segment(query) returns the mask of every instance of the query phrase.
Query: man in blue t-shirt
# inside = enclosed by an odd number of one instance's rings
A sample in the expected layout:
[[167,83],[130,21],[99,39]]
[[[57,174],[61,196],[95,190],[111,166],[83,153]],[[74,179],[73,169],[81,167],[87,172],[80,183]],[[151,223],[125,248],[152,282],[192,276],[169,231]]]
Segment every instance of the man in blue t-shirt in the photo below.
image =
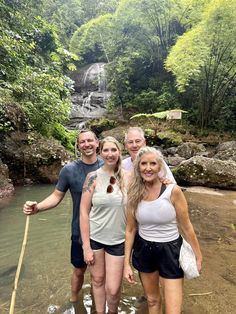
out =
[[103,165],[103,161],[97,157],[96,153],[99,143],[95,134],[91,131],[81,131],[77,139],[78,145],[81,155],[81,159],[73,161],[65,165],[60,172],[58,182],[53,192],[46,198],[42,201],[38,203],[34,201],[27,201],[23,207],[23,211],[26,215],[30,215],[56,207],[63,199],[67,191],[70,190],[73,203],[73,213],[71,230],[71,262],[74,267],[71,280],[71,302],[76,302],[78,299],[78,294],[82,287],[84,280],[84,274],[86,269],[86,265],[84,261],[82,245],[80,239],[79,219],[80,215],[80,204],[83,185],[86,177],[89,172],[94,171],[101,167]]

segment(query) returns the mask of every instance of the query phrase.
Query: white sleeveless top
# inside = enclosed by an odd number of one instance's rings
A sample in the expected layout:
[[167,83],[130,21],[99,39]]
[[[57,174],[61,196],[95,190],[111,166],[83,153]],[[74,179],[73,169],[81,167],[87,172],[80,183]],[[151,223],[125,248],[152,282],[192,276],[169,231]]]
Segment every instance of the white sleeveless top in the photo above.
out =
[[152,201],[145,201],[143,200],[139,203],[136,215],[139,227],[139,235],[144,239],[149,241],[158,242],[168,242],[177,239],[179,236],[179,234],[176,217],[176,211],[170,199],[172,190],[175,184],[171,184],[166,186],[166,190],[162,193],[160,197]]
[[90,238],[98,242],[108,245],[115,245],[124,242],[125,238],[126,217],[125,204],[125,196],[123,196],[117,183],[112,185],[114,189],[112,193],[107,193],[107,188],[110,180],[110,176],[101,168],[96,171],[97,175],[96,184],[92,199],[92,206],[89,217],[90,225]]

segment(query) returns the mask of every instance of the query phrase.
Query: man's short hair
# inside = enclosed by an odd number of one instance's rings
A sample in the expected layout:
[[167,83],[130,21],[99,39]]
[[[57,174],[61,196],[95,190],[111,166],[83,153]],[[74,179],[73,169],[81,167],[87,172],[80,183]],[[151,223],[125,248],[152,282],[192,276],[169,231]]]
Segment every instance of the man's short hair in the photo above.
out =
[[91,130],[87,129],[84,129],[80,131],[78,135],[77,140],[78,140],[81,134],[88,133],[92,133],[97,141],[97,139],[98,139],[95,133]]
[[125,138],[124,141],[127,142],[128,133],[134,131],[140,133],[140,135],[145,141],[145,137],[143,129],[140,127],[129,127],[129,128],[125,134]]

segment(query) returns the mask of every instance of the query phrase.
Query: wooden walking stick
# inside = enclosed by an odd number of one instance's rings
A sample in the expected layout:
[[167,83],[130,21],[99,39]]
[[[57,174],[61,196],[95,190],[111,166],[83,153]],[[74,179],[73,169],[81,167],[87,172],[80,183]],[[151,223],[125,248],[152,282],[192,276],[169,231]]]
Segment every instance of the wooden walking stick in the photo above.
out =
[[13,314],[14,312],[15,302],[17,289],[18,283],[19,278],[22,264],[24,255],[25,248],[26,246],[28,233],[29,227],[30,216],[28,215],[27,214],[25,228],[24,237],[23,241],[20,255],[17,267],[14,283],[12,295],[11,300],[10,309],[9,314]]

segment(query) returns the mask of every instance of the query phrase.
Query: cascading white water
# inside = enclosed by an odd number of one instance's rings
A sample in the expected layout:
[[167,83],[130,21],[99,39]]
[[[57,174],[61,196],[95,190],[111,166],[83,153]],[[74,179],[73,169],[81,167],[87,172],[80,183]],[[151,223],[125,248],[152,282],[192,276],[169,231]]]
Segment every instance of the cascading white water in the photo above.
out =
[[106,111],[106,103],[109,98],[111,94],[107,90],[107,80],[106,76],[105,63],[95,63],[84,69],[79,70],[84,72],[82,76],[80,72],[80,78],[78,78],[76,82],[77,90],[80,90],[79,94],[77,91],[72,95],[72,107],[71,111],[70,122],[67,126],[68,129],[74,129],[83,128],[85,125],[87,120],[100,117],[104,115]]

